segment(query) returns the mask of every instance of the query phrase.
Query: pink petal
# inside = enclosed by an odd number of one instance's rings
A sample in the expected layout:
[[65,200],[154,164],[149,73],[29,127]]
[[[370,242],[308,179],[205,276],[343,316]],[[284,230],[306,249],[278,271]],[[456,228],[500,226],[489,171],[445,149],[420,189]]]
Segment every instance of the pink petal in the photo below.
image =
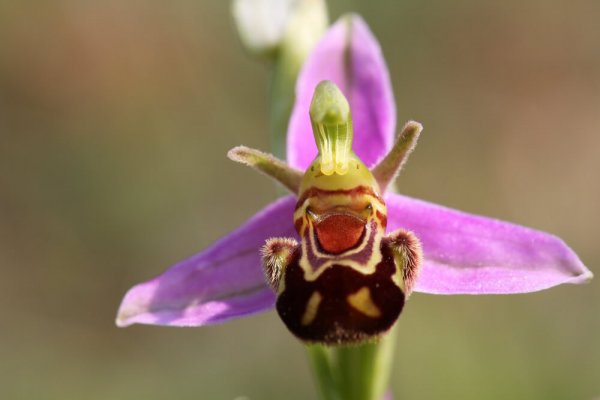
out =
[[261,266],[259,250],[267,238],[277,236],[289,237],[296,235],[292,222],[296,198],[290,195],[273,203],[255,215],[240,227],[205,250],[173,266],[161,275],[149,281],[134,286],[124,297],[117,316],[117,325],[123,327],[136,323],[177,326],[197,326],[217,323],[263,311],[273,307],[275,298],[273,292],[266,285]]
[[422,242],[425,262],[414,291],[436,294],[501,294],[531,292],[541,290],[564,283],[582,283],[591,279],[592,274],[582,263],[574,252],[558,237],[528,228],[488,218],[469,214],[412,198],[390,193],[386,197],[388,209],[388,230],[403,228],[413,231]]
[[305,63],[296,84],[296,101],[291,115],[287,138],[287,158],[290,166],[305,170],[318,153],[313,137],[309,115],[309,107],[316,85],[323,80],[330,80],[337,84],[349,101],[352,112],[354,131],[354,151],[364,163],[370,166],[380,159],[391,148],[396,123],[395,104],[389,74],[379,44],[364,21],[358,15],[351,15],[340,19],[326,32]]

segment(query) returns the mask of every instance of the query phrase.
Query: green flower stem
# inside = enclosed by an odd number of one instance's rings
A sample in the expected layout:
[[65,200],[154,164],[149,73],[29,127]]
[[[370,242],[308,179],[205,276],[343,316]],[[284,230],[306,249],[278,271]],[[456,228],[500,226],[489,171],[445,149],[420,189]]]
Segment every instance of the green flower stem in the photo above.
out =
[[340,347],[335,350],[337,354],[337,372],[339,376],[339,389],[343,400],[381,400],[388,387],[393,358],[395,343],[395,333],[391,332],[377,342],[368,343],[357,346]]
[[355,346],[344,346],[327,348],[321,345],[307,345],[307,351],[318,387],[319,395],[321,400],[382,400],[388,387],[393,360],[396,336],[394,330],[379,341]]
[[319,398],[322,400],[343,400],[340,396],[338,385],[335,380],[334,371],[332,370],[331,357],[331,350],[321,345],[315,344],[306,346],[307,352],[317,384],[319,392]]

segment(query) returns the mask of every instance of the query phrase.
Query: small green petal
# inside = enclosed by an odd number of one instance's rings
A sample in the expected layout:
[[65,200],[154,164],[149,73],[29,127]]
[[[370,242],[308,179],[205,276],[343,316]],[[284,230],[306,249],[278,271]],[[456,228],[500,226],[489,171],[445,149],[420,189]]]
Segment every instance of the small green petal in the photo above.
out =
[[410,154],[416,146],[418,139],[423,128],[420,123],[413,121],[409,121],[405,125],[402,131],[398,137],[394,145],[387,155],[371,170],[382,191],[385,192],[386,188],[391,184],[406,162]]
[[289,166],[284,162],[278,159],[272,155],[261,151],[243,146],[239,146],[230,150],[227,155],[232,160],[249,166],[269,176],[281,184],[293,193],[298,193],[303,176],[302,172]]

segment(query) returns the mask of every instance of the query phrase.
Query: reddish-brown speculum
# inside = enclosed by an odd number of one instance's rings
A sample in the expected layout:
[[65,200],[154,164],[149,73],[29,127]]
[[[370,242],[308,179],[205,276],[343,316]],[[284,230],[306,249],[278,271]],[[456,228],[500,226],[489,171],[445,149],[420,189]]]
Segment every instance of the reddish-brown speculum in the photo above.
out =
[[318,241],[323,250],[331,254],[339,254],[356,246],[363,236],[365,229],[365,221],[361,218],[349,214],[335,213],[324,217],[314,225]]

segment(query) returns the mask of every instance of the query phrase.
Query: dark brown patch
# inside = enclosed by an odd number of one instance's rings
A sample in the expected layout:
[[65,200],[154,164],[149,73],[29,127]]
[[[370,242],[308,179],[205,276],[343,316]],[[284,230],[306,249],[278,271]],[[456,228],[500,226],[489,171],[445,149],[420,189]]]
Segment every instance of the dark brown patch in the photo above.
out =
[[315,223],[315,230],[318,242],[321,248],[326,252],[332,254],[339,254],[356,246],[364,235],[365,229],[365,221],[355,216],[347,214],[339,214],[337,213],[326,216]]
[[[286,270],[285,277],[285,290],[277,299],[276,307],[280,316],[290,331],[303,341],[316,342],[333,345],[358,343],[375,338],[390,329],[399,316],[404,304],[404,295],[398,286],[393,283],[392,277],[396,270],[392,253],[387,245],[382,245],[383,258],[373,274],[365,275],[345,266],[335,265],[327,269],[315,281],[309,282],[304,280],[304,272],[297,263],[301,252],[296,252],[294,258]],[[355,293],[363,287],[369,288],[372,301],[382,313],[379,317],[370,317],[352,307],[347,301],[348,295]],[[302,325],[302,320],[309,298],[317,290],[322,296],[316,316],[309,325]]]

